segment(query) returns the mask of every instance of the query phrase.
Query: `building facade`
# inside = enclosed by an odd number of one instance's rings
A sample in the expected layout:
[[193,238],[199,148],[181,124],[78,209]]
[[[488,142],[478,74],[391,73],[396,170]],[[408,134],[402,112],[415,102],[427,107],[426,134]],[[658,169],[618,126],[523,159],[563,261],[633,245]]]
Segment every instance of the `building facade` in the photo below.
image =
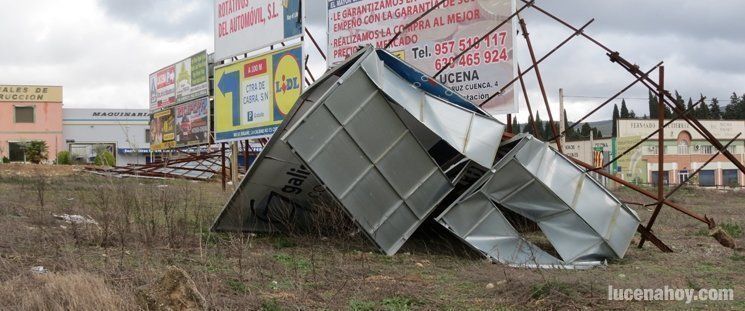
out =
[[123,166],[129,164],[144,164],[148,162],[150,153],[149,144],[149,117],[147,109],[83,109],[65,108],[63,112],[63,118],[62,122],[65,150],[70,151],[72,159],[77,163],[92,163],[97,155],[105,150],[115,156],[117,166]]
[[[693,184],[706,187],[720,187],[745,186],[745,175],[723,155],[719,154],[711,162],[704,166],[705,162],[719,151],[685,121],[676,121],[665,127],[664,133],[664,150],[663,177],[667,184],[677,184],[685,180],[696,170],[703,166],[700,173],[691,179]],[[622,178],[640,183],[653,183],[657,180],[658,168],[658,136],[655,135],[638,147],[633,149],[619,161],[616,171]],[[658,120],[623,119],[618,121],[617,128],[616,148],[619,153],[627,150],[635,143],[658,129]],[[745,134],[745,120],[699,120],[723,145],[741,133]],[[741,162],[745,163],[745,136],[741,136],[728,147],[729,152],[733,154]]]
[[63,104],[62,87],[56,86],[4,85],[0,85],[0,158],[7,159],[13,162],[25,162],[25,146],[31,141],[43,141],[47,144],[49,161],[54,161],[57,153],[63,148],[64,140],[62,134],[62,108]]

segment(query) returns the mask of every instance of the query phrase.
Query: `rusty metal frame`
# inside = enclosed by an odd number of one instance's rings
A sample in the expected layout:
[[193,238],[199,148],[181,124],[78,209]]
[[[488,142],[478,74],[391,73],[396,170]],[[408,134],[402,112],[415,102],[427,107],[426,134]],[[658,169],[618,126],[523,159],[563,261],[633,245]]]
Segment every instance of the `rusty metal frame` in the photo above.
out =
[[[590,171],[595,171],[600,170],[617,161],[624,156],[640,145],[644,142],[648,140],[662,130],[675,121],[679,119],[679,115],[675,115],[675,116],[666,122],[663,127],[656,130],[640,140],[631,147],[606,163],[603,166],[594,168]],[[683,114],[688,114],[701,104],[705,102],[703,98],[696,103],[692,105],[690,109],[686,109]]]
[[[519,18],[520,25],[530,53],[532,64],[524,73],[518,66],[517,76],[505,85],[497,92],[488,97],[480,106],[499,95],[516,82],[520,81],[528,109],[529,119],[533,125],[533,131],[537,136],[541,134],[537,130],[523,77],[528,72],[534,69],[548,113],[553,135],[549,140],[556,140],[557,147],[561,150],[560,138],[588,117],[602,108],[633,86],[640,82],[654,93],[659,94],[658,105],[663,112],[666,104],[674,110],[675,116],[666,123],[664,112],[658,118],[658,129],[629,149],[633,149],[656,134],[660,135],[658,139],[658,166],[657,195],[638,186],[602,170],[628,153],[628,150],[598,168],[574,158],[569,157],[576,164],[627,187],[655,201],[656,208],[646,228],[640,224],[638,230],[642,237],[639,247],[648,239],[665,253],[673,251],[652,233],[651,228],[662,205],[666,205],[686,215],[709,225],[713,224],[713,220],[682,207],[668,200],[671,195],[700,170],[700,169],[666,195],[664,193],[664,178],[662,174],[664,170],[664,128],[681,117],[708,141],[717,148],[718,152],[712,159],[722,153],[745,174],[745,166],[726,149],[733,140],[724,147],[695,117],[687,115],[694,108],[704,102],[703,98],[689,109],[678,103],[664,87],[664,67],[661,62],[646,72],[642,72],[637,65],[630,63],[619,54],[584,32],[585,28],[595,20],[592,19],[581,27],[577,28],[535,4],[535,0],[519,0],[524,4],[512,14],[455,56],[432,77],[437,77],[461,57],[495,31],[515,17]],[[605,51],[611,62],[618,64],[634,76],[634,81],[560,133],[556,129],[538,65],[576,36],[582,36]],[[529,6],[575,32],[539,59],[535,55],[525,21],[518,15]],[[446,1],[442,0],[400,30],[385,46],[388,47],[411,25],[436,9]],[[659,83],[651,79],[648,75],[656,69],[660,70]],[[512,137],[513,133],[504,133],[506,138]]]
[[[555,143],[559,152],[563,153],[563,149],[561,144],[561,140],[558,136],[558,131],[557,131],[552,112],[538,64],[537,60],[525,21],[518,14],[519,22],[523,36],[526,42],[527,46],[533,65],[536,78],[548,116],[549,123],[552,133],[555,137]],[[523,90],[525,87],[521,78],[521,84],[523,84]],[[526,97],[527,99],[527,92]]]
[[[664,111],[666,105],[672,108],[678,118],[682,118],[688,123],[708,141],[716,147],[718,151],[730,160],[741,171],[745,174],[745,166],[735,157],[709,131],[695,117],[689,116],[684,106],[676,101],[664,87],[664,68],[661,73],[659,83],[654,81],[646,74],[641,71],[638,66],[631,63],[622,57],[620,55],[589,35],[536,5],[531,1],[521,0],[522,2],[568,28],[574,30],[576,34],[584,37],[602,49],[606,51],[611,62],[616,63],[626,70],[651,91],[659,95],[659,101],[660,111]],[[657,207],[651,218],[648,226],[639,230],[649,234],[643,233],[640,248],[645,239],[649,239],[651,232],[651,227],[662,205],[667,205],[691,217],[709,225],[713,223],[711,219],[694,213],[675,204],[666,199],[663,186],[664,181],[662,173],[663,169],[658,168],[658,190],[656,195],[602,171],[596,171],[600,174],[624,185],[655,200]],[[658,140],[662,147],[658,146],[659,163],[664,163],[664,140],[661,136]],[[659,133],[665,125],[664,112],[658,119]],[[586,169],[596,169],[587,164]],[[616,157],[611,163],[621,157]]]
[[[664,197],[666,199],[670,198],[670,197],[687,183],[696,175],[707,165],[722,153],[719,151],[713,155],[706,161],[697,169],[692,172],[685,180],[681,182],[668,192]],[[727,148],[739,138],[743,134],[740,133],[737,135],[726,144],[723,147]],[[655,205],[654,204],[646,204],[645,206]]]
[[[642,78],[638,78],[626,86],[604,102],[599,105],[595,108],[582,117],[577,121],[570,125],[562,132],[560,134],[553,137],[549,140],[560,138],[565,135],[569,131],[574,128],[590,116],[595,113],[608,104],[617,98],[621,95],[626,91],[641,81]],[[663,62],[660,62],[644,73],[644,77],[648,75],[663,64]]]
[[540,139],[541,138],[541,134],[537,129],[535,120],[533,116],[533,113],[526,87],[523,78],[519,64],[517,66],[517,71],[519,79],[525,102],[527,106],[529,115],[528,123],[532,126],[533,134],[536,137]]

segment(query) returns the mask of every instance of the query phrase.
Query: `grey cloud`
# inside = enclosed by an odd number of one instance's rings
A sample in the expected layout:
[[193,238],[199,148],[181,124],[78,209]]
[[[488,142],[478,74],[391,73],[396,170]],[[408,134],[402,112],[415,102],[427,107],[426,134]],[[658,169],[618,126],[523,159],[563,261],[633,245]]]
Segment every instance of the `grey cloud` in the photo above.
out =
[[[745,21],[742,17],[743,2],[739,0],[723,0],[711,1],[689,0],[665,0],[661,1],[635,0],[616,1],[580,0],[545,1],[538,0],[536,4],[560,17],[564,18],[575,23],[583,22],[592,17],[598,19],[592,28],[604,32],[610,32],[648,36],[671,35],[682,36],[701,40],[720,39],[745,41],[745,35],[742,31],[745,27]],[[531,15],[541,15],[532,11]],[[548,22],[546,18],[540,20]]]
[[176,38],[198,33],[212,33],[213,25],[212,9],[213,1],[197,0],[191,0],[187,1],[179,0],[99,0],[99,4],[108,15],[121,21],[135,25],[143,32],[166,38]]

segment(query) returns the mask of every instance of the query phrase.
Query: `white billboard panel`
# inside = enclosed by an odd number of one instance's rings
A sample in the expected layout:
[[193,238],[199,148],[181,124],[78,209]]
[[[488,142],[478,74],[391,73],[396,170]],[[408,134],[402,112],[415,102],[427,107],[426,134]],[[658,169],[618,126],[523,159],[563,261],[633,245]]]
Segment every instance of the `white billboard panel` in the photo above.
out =
[[[446,2],[425,17],[413,24],[392,42],[388,50],[429,75],[434,75],[449,63],[461,52],[514,12],[515,0],[453,0]],[[413,21],[439,2],[431,0],[393,0],[389,1],[367,0],[328,0],[328,38],[327,53],[330,67],[337,64],[353,53],[362,45],[371,44],[377,48],[382,48],[407,24]],[[513,59],[514,47],[514,23],[510,21],[490,35],[444,70],[437,79],[474,103],[481,104],[516,76]],[[512,86],[501,95],[493,98],[481,108],[492,114],[516,113],[518,109]]]
[[292,38],[302,35],[302,18],[300,0],[257,0],[253,1],[243,0],[239,1],[233,0],[215,0],[214,7],[215,35],[215,51],[214,56],[216,62]]

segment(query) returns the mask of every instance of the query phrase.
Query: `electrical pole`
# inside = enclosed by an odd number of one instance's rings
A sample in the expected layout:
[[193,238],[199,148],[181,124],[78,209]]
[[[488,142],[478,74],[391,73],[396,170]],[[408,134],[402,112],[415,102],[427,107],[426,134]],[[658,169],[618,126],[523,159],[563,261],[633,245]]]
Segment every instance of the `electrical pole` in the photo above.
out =
[[565,122],[567,122],[567,120],[565,120],[565,114],[566,116],[564,105],[564,97],[563,88],[559,88],[559,104],[560,108],[559,125],[559,132],[562,133],[561,138],[561,144],[564,145],[566,144],[566,134],[564,133],[565,129]]

